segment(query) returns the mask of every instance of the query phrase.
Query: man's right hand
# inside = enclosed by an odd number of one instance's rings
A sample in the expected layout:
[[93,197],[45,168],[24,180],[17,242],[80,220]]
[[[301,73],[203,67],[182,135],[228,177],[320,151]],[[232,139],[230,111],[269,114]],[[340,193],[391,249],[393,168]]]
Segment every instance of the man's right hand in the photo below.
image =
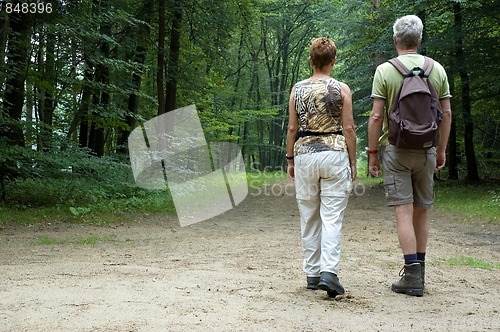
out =
[[380,175],[380,162],[379,158],[377,154],[369,154],[369,172],[375,177],[379,177]]

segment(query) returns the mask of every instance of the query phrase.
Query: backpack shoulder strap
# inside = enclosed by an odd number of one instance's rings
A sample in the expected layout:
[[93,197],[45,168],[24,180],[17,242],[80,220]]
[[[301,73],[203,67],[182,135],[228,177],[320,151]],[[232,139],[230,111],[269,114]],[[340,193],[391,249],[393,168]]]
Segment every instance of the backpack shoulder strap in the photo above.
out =
[[393,58],[387,61],[392,64],[403,76],[405,76],[409,73],[409,69],[398,59],[397,58]]
[[434,60],[426,56],[424,56],[424,64],[422,69],[423,69],[425,77],[428,77],[430,73],[433,68],[434,62]]

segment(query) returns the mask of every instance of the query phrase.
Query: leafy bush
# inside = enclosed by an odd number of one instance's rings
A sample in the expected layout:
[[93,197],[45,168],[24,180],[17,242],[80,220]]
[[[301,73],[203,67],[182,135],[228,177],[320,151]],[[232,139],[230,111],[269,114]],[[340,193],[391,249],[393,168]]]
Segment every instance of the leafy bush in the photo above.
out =
[[96,158],[86,149],[79,148],[69,141],[62,141],[46,151],[39,152],[32,149],[15,146],[1,146],[0,161],[0,177],[2,184],[2,200],[5,205],[18,208],[35,207],[47,207],[60,205],[93,204],[113,199],[119,199],[133,197],[144,190],[135,186],[130,165],[111,157]]
[[51,147],[42,152],[17,146],[9,146],[0,140],[0,180],[1,184],[0,223],[31,223],[41,221],[70,221],[77,220],[98,225],[105,225],[110,222],[126,220],[125,213],[134,212],[175,214],[175,210],[169,190],[147,190],[136,186],[127,156],[118,155],[99,158],[91,154],[88,149],[79,148],[72,142],[62,138]]

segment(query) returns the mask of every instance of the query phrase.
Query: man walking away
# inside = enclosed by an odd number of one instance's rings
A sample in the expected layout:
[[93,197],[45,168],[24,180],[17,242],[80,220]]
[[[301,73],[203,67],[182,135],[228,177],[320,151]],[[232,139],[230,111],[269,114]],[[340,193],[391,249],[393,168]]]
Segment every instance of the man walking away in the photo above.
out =
[[[373,102],[368,128],[368,139],[369,169],[372,175],[376,177],[380,175],[380,155],[384,177],[384,186],[388,206],[394,206],[399,244],[403,252],[404,262],[400,280],[393,283],[391,289],[395,292],[415,296],[422,296],[425,282],[425,257],[429,231],[427,212],[434,202],[434,187],[433,174],[445,166],[446,158],[446,147],[450,131],[451,122],[450,91],[445,69],[436,60],[427,79],[434,89],[439,99],[442,116],[439,128],[439,138],[434,146],[417,149],[401,148],[389,142],[388,118],[395,105],[397,95],[404,78],[395,66],[387,61],[377,67],[374,77],[371,95]],[[398,18],[393,27],[393,41],[400,61],[408,68],[423,68],[425,57],[416,53],[422,39],[423,24],[419,17],[411,15]]]

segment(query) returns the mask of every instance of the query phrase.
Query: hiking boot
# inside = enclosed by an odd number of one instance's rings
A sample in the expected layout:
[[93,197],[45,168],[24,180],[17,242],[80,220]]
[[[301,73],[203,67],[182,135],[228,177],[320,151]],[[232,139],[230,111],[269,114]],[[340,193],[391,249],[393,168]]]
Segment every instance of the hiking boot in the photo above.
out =
[[421,276],[423,288],[425,289],[425,261],[417,261],[420,263],[421,269]]
[[318,289],[318,284],[320,280],[320,277],[307,277],[307,289],[316,290]]
[[340,283],[338,277],[334,273],[328,272],[321,272],[319,281],[318,286],[319,289],[327,291],[328,295],[333,298],[337,296],[338,295],[343,295],[345,291],[343,287]]
[[407,295],[414,296],[423,296],[423,285],[421,271],[421,264],[417,262],[412,264],[405,264],[401,270],[399,274],[402,278],[397,282],[393,283],[391,288],[393,292],[399,293],[403,293]]

